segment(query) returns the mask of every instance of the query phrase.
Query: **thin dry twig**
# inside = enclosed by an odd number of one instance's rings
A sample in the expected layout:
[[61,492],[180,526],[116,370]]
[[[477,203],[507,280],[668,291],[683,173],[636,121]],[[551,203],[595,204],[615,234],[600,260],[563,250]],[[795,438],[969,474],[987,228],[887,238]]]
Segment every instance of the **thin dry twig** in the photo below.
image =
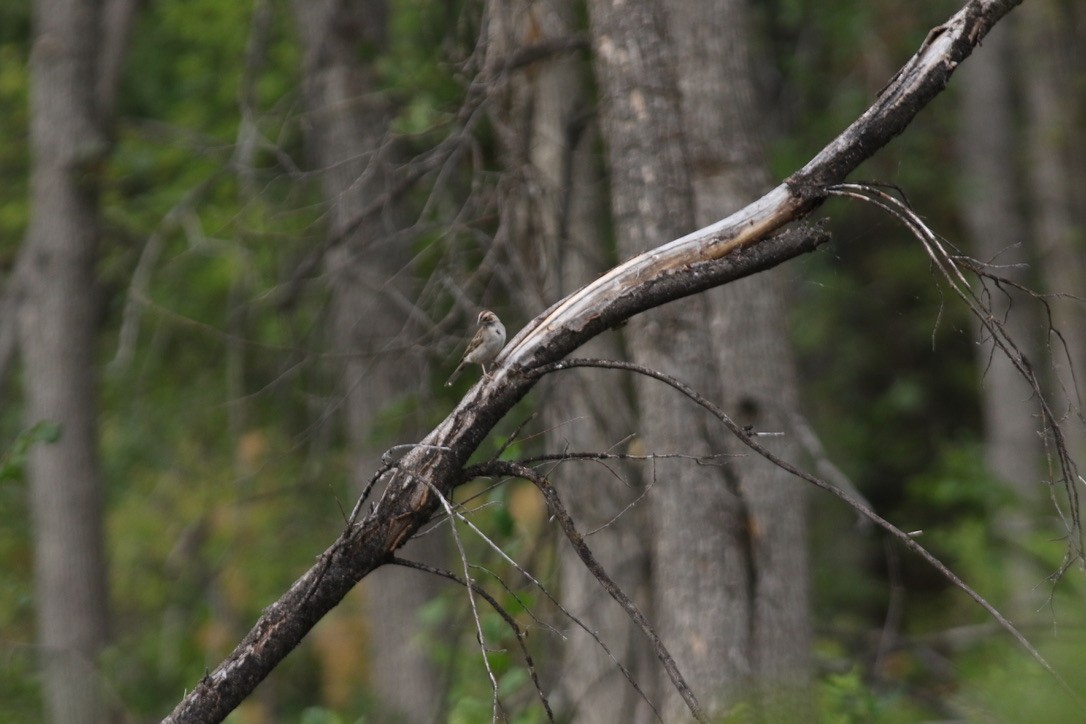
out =
[[[553,55],[578,51],[588,47],[584,37],[574,36],[523,47],[510,56],[494,63],[493,74],[484,73],[469,84],[463,104],[454,116],[453,125],[456,130],[431,149],[403,166],[398,177],[388,184],[386,190],[374,198],[362,208],[333,235],[328,236],[323,242],[298,262],[291,276],[284,284],[278,296],[277,303],[280,308],[288,308],[294,304],[307,278],[312,275],[327,254],[350,238],[370,219],[417,186],[423,179],[435,172],[442,173],[473,140],[476,127],[483,118],[485,106],[499,89],[514,77],[513,71]],[[381,143],[382,150],[391,145],[395,140],[389,134]]]
[[[1055,583],[1076,561],[1086,569],[1086,547],[1084,543],[1077,483],[1081,480],[1077,466],[1070,453],[1059,420],[1053,412],[1034,368],[1000,319],[994,314],[983,283],[985,279],[1022,289],[1020,285],[984,270],[981,263],[947,249],[949,244],[928,227],[906,202],[872,184],[842,183],[826,188],[827,194],[860,200],[874,205],[900,220],[919,241],[953,292],[959,297],[988,333],[994,349],[999,349],[1031,388],[1041,413],[1044,436],[1050,460],[1054,459],[1058,468],[1057,483],[1062,484],[1068,507],[1065,511],[1050,487],[1051,500],[1065,527],[1067,550],[1059,568],[1049,578]],[[964,274],[963,269],[977,275],[982,281],[982,291],[979,295]]]
[[[830,482],[846,491],[870,508],[875,508],[859,490],[849,477],[832,461],[822,445],[821,441],[803,415],[797,414],[792,416],[792,426],[799,443],[813,462],[816,471]],[[857,512],[857,525],[862,528],[869,529],[872,523]]]
[[[455,518],[463,522],[492,548],[495,552],[535,586],[566,618],[589,635],[617,667],[638,695],[654,712],[659,720],[659,714],[649,698],[637,683],[632,674],[617,658],[601,638],[578,617],[571,612],[534,576],[504,551],[458,510],[446,507],[446,514],[450,519]],[[465,470],[463,481],[467,481],[476,477],[487,477],[487,472],[480,472],[481,466]],[[548,628],[564,638],[561,633],[548,625]],[[500,577],[495,576],[504,586],[505,584]],[[445,502],[444,496],[441,501]]]
[[[622,479],[620,475],[606,464],[606,460],[622,460],[655,462],[660,459],[678,459],[691,461],[698,465],[720,465],[719,459],[727,457],[738,457],[732,453],[720,453],[702,456],[678,453],[657,453],[641,455],[599,452],[568,452],[544,454],[520,460],[521,464],[530,464],[547,461],[556,461],[544,476],[549,478],[560,462],[582,460],[597,462],[621,482],[629,486],[628,482]],[[643,501],[656,484],[655,465],[653,465],[653,474],[648,483],[644,485],[636,497],[603,523],[585,533],[584,537],[588,538],[611,526],[624,515]]]
[[506,461],[491,461],[466,470],[465,474],[473,477],[498,474],[522,478],[535,484],[544,497],[552,514],[557,521],[582,562],[614,600],[620,604],[627,614],[641,629],[652,645],[657,656],[663,664],[666,672],[694,717],[700,722],[708,722],[707,718],[690,687],[686,682],[672,656],[655,631],[633,601],[610,577],[596,559],[580,534],[556,491],[547,479],[532,468],[518,463]]
[[483,572],[488,575],[501,585],[504,590],[518,603],[529,617],[536,623],[561,639],[567,638],[562,632],[553,626],[537,617],[526,602],[517,594],[501,576],[483,565],[473,563],[472,567]]
[[[489,661],[489,654],[475,597],[475,586],[468,586],[468,598],[472,613],[484,665],[492,687],[492,721],[496,722],[500,710],[504,715],[504,710],[501,706],[498,683]],[[458,517],[447,498],[434,486],[429,486],[450,519],[450,529],[462,563],[465,580],[472,581],[470,574],[470,566],[463,543],[456,529],[454,517]]]
[[542,688],[533,659],[527,646],[527,632],[518,624],[516,620],[498,601],[481,586],[473,580],[462,578],[450,571],[415,561],[394,556],[390,561],[391,564],[411,568],[436,575],[453,581],[471,590],[489,603],[492,608],[506,623],[514,633],[535,689],[539,697],[549,721],[554,722],[554,715],[549,702]]
[[586,367],[631,371],[656,379],[672,387],[715,416],[743,443],[760,455],[787,472],[834,495],[896,538],[908,549],[919,555],[955,586],[964,592],[986,611],[1006,631],[1047,671],[1081,708],[1086,709],[1086,702],[1079,695],[1015,626],[989,602],[911,536],[898,528],[845,491],[830,483],[789,463],[758,443],[752,434],[736,423],[720,408],[677,379],[653,369],[627,362],[596,359],[567,359],[531,370],[529,374],[539,377],[555,371]]

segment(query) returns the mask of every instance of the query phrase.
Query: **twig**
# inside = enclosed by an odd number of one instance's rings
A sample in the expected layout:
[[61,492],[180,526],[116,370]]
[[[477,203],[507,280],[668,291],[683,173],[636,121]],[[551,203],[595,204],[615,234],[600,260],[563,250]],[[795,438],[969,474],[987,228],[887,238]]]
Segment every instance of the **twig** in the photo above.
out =
[[[587,633],[614,663],[636,692],[656,714],[657,719],[661,718],[655,707],[634,679],[632,674],[617,658],[603,640],[580,619],[565,607],[538,579],[512,558],[460,512],[447,506],[446,513],[450,519],[455,518],[461,520],[487,543],[494,551],[527,579],[565,616],[575,625]],[[474,478],[487,476],[484,465],[465,470],[463,480],[466,481]],[[561,633],[547,625],[553,631],[564,638]]]
[[[597,452],[567,452],[538,455],[521,460],[524,465],[542,461],[565,461],[582,460],[597,461],[616,478],[625,483],[618,474],[602,461],[609,460],[626,460],[654,462],[659,459],[680,459],[693,461],[696,465],[720,465],[715,461],[725,457],[737,457],[732,453],[720,453],[703,456],[675,453],[659,453],[640,455]],[[656,479],[654,465],[652,477],[636,497],[602,524],[586,532],[584,536],[588,538],[609,527],[630,510],[640,503],[654,487]],[[544,477],[549,477],[549,473]]]
[[763,457],[789,473],[834,495],[902,542],[905,547],[918,554],[953,584],[964,592],[986,611],[1050,674],[1081,708],[1086,709],[1086,703],[1018,629],[990,603],[911,536],[880,516],[853,496],[834,485],[785,461],[758,443],[751,434],[735,422],[720,408],[677,379],[658,371],[628,362],[594,359],[567,359],[531,370],[528,374],[537,377],[556,371],[587,367],[630,371],[656,379],[672,387],[718,418],[739,440]]
[[826,188],[828,194],[860,200],[874,205],[900,220],[920,242],[948,284],[990,335],[994,351],[997,347],[1031,388],[1040,408],[1047,447],[1051,439],[1050,461],[1055,456],[1069,508],[1066,514],[1053,494],[1052,501],[1066,528],[1068,547],[1063,562],[1052,578],[1056,581],[1076,560],[1086,568],[1086,546],[1083,539],[1078,488],[1076,482],[1080,479],[1077,467],[1067,447],[1062,428],[1050,406],[1034,369],[1002,322],[994,316],[989,303],[979,296],[959,268],[964,265],[971,272],[1000,284],[1014,285],[1011,281],[982,270],[979,263],[971,260],[963,265],[964,256],[948,252],[946,242],[933,232],[906,203],[870,184],[842,183]]
[[422,563],[394,556],[390,561],[391,564],[412,568],[446,578],[472,590],[489,603],[494,611],[504,620],[514,633],[531,677],[535,689],[541,701],[549,721],[554,722],[554,716],[548,700],[543,690],[539,680],[534,662],[527,646],[527,632],[517,623],[515,619],[496,599],[477,583],[469,579],[464,579],[449,571]]
[[573,521],[550,482],[532,468],[518,463],[503,461],[491,461],[468,470],[476,476],[498,474],[522,478],[535,484],[543,495],[553,516],[558,522],[575,551],[588,570],[592,573],[612,598],[621,605],[628,615],[640,628],[652,644],[669,677],[694,717],[700,722],[708,721],[695,696],[682,676],[676,663],[664,644],[636,605],[610,577],[598,562],[584,541],[583,537],[576,529]]
[[[476,125],[484,118],[482,111],[497,90],[510,81],[513,71],[554,54],[573,52],[587,47],[587,41],[580,37],[571,37],[520,48],[516,53],[496,65],[497,73],[495,78],[484,77],[473,80],[467,90],[466,99],[455,116],[456,131],[445,138],[426,154],[408,164],[400,177],[389,184],[387,190],[375,197],[361,209],[334,234],[329,236],[315,249],[298,262],[293,273],[280,290],[276,305],[282,309],[293,306],[307,277],[313,273],[321,261],[327,254],[350,238],[371,218],[413,189],[424,178],[435,171],[440,171],[471,142]],[[381,149],[391,144],[394,139],[386,137]]]
[[[792,424],[798,441],[801,446],[812,459],[816,469],[825,479],[849,493],[868,507],[874,509],[873,505],[858,489],[849,477],[832,461],[822,445],[821,441],[808,422],[801,414],[795,414],[792,419]],[[871,525],[870,521],[862,515],[857,513],[857,524],[861,527],[869,529]]]
[[[475,598],[476,586],[468,586],[468,599],[472,612],[484,665],[492,686],[492,722],[496,722],[498,713],[501,708],[498,683],[489,661],[487,646]],[[468,559],[461,538],[456,530],[455,521],[450,520],[450,528],[461,559],[465,580],[471,581]],[[435,486],[430,486],[431,490],[437,497],[450,519],[453,519],[455,514],[448,500]]]

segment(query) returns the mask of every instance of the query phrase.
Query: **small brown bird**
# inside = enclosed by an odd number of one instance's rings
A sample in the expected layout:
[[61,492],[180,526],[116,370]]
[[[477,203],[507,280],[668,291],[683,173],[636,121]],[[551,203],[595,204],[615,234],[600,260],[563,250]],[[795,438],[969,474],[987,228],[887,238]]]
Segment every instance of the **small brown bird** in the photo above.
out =
[[444,386],[451,386],[466,364],[480,364],[483,370],[484,377],[489,378],[486,365],[493,360],[505,345],[506,337],[506,329],[495,313],[484,309],[478,316],[478,329],[469,343],[461,361]]

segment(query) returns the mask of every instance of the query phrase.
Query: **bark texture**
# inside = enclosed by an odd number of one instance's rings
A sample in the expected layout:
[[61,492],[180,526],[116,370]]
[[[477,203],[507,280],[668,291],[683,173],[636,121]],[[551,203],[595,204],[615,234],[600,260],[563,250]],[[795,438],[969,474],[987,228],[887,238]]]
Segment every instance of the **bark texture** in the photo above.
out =
[[23,359],[26,425],[45,421],[59,425],[61,435],[55,444],[34,446],[28,465],[33,520],[36,607],[47,717],[54,722],[97,722],[105,719],[97,663],[108,636],[107,577],[102,519],[103,483],[98,460],[96,345],[99,302],[94,277],[99,229],[96,174],[107,150],[94,93],[101,13],[98,3],[79,0],[40,0],[34,10],[35,33],[31,62],[31,215],[19,277],[19,346]]
[[[307,111],[305,127],[308,147],[320,175],[328,209],[328,234],[343,240],[330,249],[323,268],[332,291],[329,330],[336,359],[348,439],[355,454],[354,475],[359,491],[379,466],[380,454],[387,446],[374,439],[376,419],[398,398],[416,393],[428,378],[421,346],[415,343],[416,329],[409,323],[413,281],[407,266],[410,255],[402,236],[395,235],[396,221],[392,208],[363,219],[360,215],[385,189],[382,184],[390,178],[391,153],[386,138],[391,114],[379,91],[375,69],[360,59],[360,49],[379,50],[385,43],[387,5],[381,0],[346,4],[333,0],[299,0],[294,4],[305,51],[304,88]],[[417,614],[420,605],[432,599],[440,588],[439,580],[409,569],[384,566],[365,586],[364,614],[369,622],[370,686],[386,717],[409,722],[440,721],[443,684],[426,649]],[[435,534],[408,547],[406,557],[436,562],[443,538]],[[401,419],[396,427],[404,443],[422,435],[417,419]]]
[[[528,318],[568,290],[582,286],[610,266],[604,222],[609,209],[596,154],[597,128],[591,114],[582,59],[563,54],[536,63],[510,88],[503,134],[512,190],[503,201],[503,223],[516,245],[509,264],[516,280],[514,296]],[[642,490],[637,470],[618,464],[577,463],[560,469],[554,479],[581,531],[607,528],[588,540],[598,561],[644,610],[650,608],[646,505],[636,506],[612,521]],[[548,452],[612,450],[636,428],[626,387],[610,383],[601,371],[576,370],[559,379],[541,382],[542,420]],[[559,717],[578,722],[634,722],[646,719],[648,707],[639,707],[636,693],[597,642],[577,625],[567,624],[563,633],[561,676],[555,677],[552,703]],[[568,545],[559,544],[562,603],[586,622],[643,685],[651,681],[652,657],[644,638]],[[495,38],[490,49],[501,57],[522,48],[559,41],[575,33],[575,10],[572,2],[528,2],[491,5]],[[608,333],[594,339],[578,352],[596,358],[622,358],[618,333]]]
[[[756,82],[753,49],[756,32],[750,18],[749,0],[685,0],[667,3],[669,32],[676,61],[695,200],[695,219],[699,226],[738,210],[766,191],[771,184],[764,154],[765,111]],[[744,457],[731,464],[742,521],[741,555],[723,557],[742,560],[747,616],[744,637],[733,642],[732,649],[741,646],[754,694],[790,707],[805,706],[802,693],[808,683],[811,642],[804,487],[768,461]],[[721,383],[722,407],[760,431],[785,432],[784,437],[767,439],[775,454],[796,461],[800,449],[792,423],[798,416],[798,383],[788,331],[786,270],[778,269],[709,292],[709,335],[713,343],[713,360]],[[696,496],[673,501],[672,517],[662,526],[666,532],[683,527],[705,530],[717,522],[699,512]],[[726,617],[729,613],[713,607],[711,599],[697,602],[713,616]],[[726,439],[726,450],[743,453],[737,441]],[[662,581],[659,590],[683,583]],[[702,625],[721,626],[723,621],[706,620]],[[684,571],[680,566],[668,566],[667,571]]]
[[[653,465],[656,482],[652,494],[654,624],[707,713],[722,712],[750,673],[748,559],[745,514],[732,468],[692,465],[686,460],[664,460]],[[688,152],[673,53],[668,41],[663,5],[654,1],[628,5],[607,0],[589,3],[597,76],[601,92],[601,117],[611,176],[612,206],[621,257],[633,256],[651,247],[656,239],[677,236],[695,227],[695,209]],[[635,362],[680,378],[711,399],[720,399],[721,385],[705,323],[712,312],[705,294],[675,303],[630,320],[630,355]],[[705,455],[722,451],[724,434],[668,388],[648,379],[635,379],[642,445],[645,451]],[[677,721],[688,714],[685,703],[661,673],[658,689],[664,721]]]

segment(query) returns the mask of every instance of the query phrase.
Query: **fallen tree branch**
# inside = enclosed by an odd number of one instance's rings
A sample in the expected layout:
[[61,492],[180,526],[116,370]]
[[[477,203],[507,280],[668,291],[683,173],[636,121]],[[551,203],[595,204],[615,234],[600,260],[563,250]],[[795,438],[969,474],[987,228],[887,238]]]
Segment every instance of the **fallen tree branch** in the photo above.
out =
[[828,234],[816,225],[788,225],[810,214],[826,197],[825,187],[842,182],[858,165],[903,131],[924,106],[943,91],[953,72],[996,23],[1022,0],[972,0],[943,24],[932,30],[916,54],[905,64],[868,110],[796,174],[755,202],[719,222],[631,259],[559,302],[527,325],[498,357],[492,378],[473,387],[446,419],[398,462],[381,499],[361,522],[353,522],[312,567],[267,609],[229,656],[187,693],[165,720],[172,722],[220,722],[291,652],[319,620],[342,600],[358,581],[386,562],[431,516],[439,504],[430,488],[448,492],[460,479],[461,468],[494,426],[537,382],[529,371],[564,357],[592,337],[642,311],[766,270],[828,242]]

